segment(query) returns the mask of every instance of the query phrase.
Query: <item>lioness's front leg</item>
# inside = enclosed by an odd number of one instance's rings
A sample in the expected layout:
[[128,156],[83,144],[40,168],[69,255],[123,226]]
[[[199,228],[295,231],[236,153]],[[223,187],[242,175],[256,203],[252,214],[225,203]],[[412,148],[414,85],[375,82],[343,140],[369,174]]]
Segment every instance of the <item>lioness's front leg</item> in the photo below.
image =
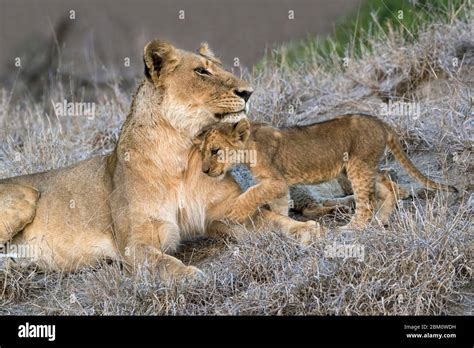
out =
[[172,279],[187,278],[202,275],[202,272],[197,267],[184,265],[182,261],[168,254],[175,251],[180,241],[179,230],[178,226],[174,223],[160,220],[148,219],[150,220],[132,228],[124,246],[123,254],[127,265],[135,271],[140,267],[145,265],[152,271],[157,269],[164,281],[169,281]]
[[145,267],[152,272],[159,271],[160,275],[165,282],[175,278],[194,277],[203,273],[196,268],[184,265],[180,260],[168,254],[175,252],[180,242],[180,231],[177,223],[165,217],[173,217],[172,210],[174,205],[165,206],[159,203],[142,202],[141,198],[147,195],[157,197],[156,202],[163,202],[159,197],[159,191],[152,191],[149,187],[147,193],[140,191],[127,191],[121,188],[112,192],[111,207],[114,223],[114,232],[118,247],[125,265],[130,272],[137,272],[141,267]]

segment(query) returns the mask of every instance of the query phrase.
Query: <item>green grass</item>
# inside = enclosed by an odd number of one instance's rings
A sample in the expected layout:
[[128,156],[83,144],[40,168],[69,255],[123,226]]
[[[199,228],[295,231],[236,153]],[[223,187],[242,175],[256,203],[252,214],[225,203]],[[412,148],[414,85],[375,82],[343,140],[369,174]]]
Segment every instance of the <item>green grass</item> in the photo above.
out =
[[287,67],[296,68],[314,60],[317,56],[325,56],[335,53],[341,58],[346,57],[354,58],[359,56],[362,51],[370,48],[369,38],[382,37],[388,35],[392,32],[397,32],[407,39],[415,40],[419,27],[436,21],[447,23],[460,12],[465,15],[470,11],[461,11],[471,6],[471,0],[438,0],[434,1],[426,0],[367,0],[354,14],[341,18],[336,24],[332,33],[326,37],[318,37],[310,36],[302,40],[291,42],[269,50],[263,60],[256,65],[256,69],[262,68],[265,64],[272,63],[282,68]]

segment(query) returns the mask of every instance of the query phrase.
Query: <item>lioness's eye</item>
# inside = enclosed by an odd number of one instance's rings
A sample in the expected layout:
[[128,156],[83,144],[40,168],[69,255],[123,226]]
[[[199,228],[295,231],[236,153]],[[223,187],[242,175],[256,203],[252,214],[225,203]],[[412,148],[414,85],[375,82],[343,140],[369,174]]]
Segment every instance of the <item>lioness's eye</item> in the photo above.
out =
[[214,156],[218,154],[219,150],[220,149],[212,149],[211,152],[212,155]]
[[195,68],[194,70],[197,74],[210,76],[212,75],[209,71],[202,67],[197,67],[199,68]]

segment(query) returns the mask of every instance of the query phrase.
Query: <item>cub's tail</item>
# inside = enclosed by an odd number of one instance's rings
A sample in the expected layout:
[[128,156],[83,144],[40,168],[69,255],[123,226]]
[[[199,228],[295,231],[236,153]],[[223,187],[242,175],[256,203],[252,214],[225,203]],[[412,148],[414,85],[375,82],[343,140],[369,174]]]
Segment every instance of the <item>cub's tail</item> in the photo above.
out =
[[399,141],[396,133],[387,125],[385,125],[388,132],[388,139],[387,146],[391,152],[394,156],[400,163],[407,172],[409,174],[418,181],[426,187],[431,189],[435,189],[444,190],[452,192],[459,192],[454,186],[438,183],[428,178],[419,171],[407,156],[402,147]]

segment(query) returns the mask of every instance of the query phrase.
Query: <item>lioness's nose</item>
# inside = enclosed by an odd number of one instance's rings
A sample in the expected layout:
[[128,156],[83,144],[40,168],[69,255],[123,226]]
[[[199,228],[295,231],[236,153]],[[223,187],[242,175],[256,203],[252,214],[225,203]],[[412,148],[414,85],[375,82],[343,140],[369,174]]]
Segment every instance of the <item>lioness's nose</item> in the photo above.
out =
[[252,94],[253,93],[253,89],[249,88],[250,89],[235,89],[234,92],[235,94],[243,99],[246,103]]

